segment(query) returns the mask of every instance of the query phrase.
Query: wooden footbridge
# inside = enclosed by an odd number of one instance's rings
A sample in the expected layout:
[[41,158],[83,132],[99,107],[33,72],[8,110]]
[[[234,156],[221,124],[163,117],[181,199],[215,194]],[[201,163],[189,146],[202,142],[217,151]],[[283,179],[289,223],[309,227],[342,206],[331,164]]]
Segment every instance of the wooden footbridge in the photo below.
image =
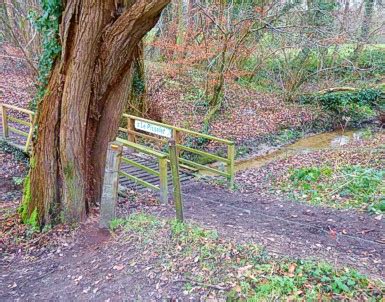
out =
[[[149,189],[157,191],[161,186],[160,173],[153,173],[153,171],[161,171],[160,163],[150,156],[140,153],[134,153],[125,151],[122,157],[120,169],[121,173],[119,184],[120,186],[120,193],[123,194],[125,189],[132,189],[140,191],[144,191]],[[185,168],[180,170],[180,179],[181,183],[186,183],[195,177],[195,172]],[[170,166],[167,164],[167,187],[171,188],[173,186]]]
[[[119,128],[119,133],[114,144],[119,146],[122,150],[119,160],[119,188],[122,193],[128,189],[141,190],[149,189],[159,191],[161,201],[166,202],[168,197],[168,188],[172,186],[172,180],[170,168],[170,158],[167,146],[170,139],[176,141],[177,159],[181,167],[179,175],[181,183],[185,183],[195,177],[197,171],[202,170],[208,171],[213,175],[223,176],[227,179],[229,187],[233,187],[234,177],[234,159],[235,153],[234,142],[190,130],[153,121],[131,115],[123,114],[128,126]],[[10,105],[0,103],[0,139],[25,152],[31,152],[31,142],[34,125],[34,112]],[[213,152],[203,151],[186,144],[187,137],[202,138],[222,146],[222,150],[227,150],[225,158]],[[225,165],[225,170],[220,169],[201,164],[187,156],[188,154],[207,158]]]

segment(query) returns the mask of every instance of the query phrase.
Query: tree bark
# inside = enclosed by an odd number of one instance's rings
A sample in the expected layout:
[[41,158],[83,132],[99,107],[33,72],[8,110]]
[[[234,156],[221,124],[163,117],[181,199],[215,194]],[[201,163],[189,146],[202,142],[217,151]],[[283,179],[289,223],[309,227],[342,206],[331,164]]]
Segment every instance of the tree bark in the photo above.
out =
[[50,77],[47,92],[38,107],[37,123],[38,127],[31,164],[30,177],[30,194],[25,195],[23,202],[30,216],[36,208],[40,225],[50,224],[59,221],[67,223],[78,222],[84,220],[91,204],[100,200],[106,153],[108,142],[115,138],[119,120],[129,95],[131,76],[131,66],[134,50],[142,38],[156,23],[161,12],[170,0],[146,0],[128,1],[106,0],[67,0],[61,22],[60,33],[62,48],[61,59],[56,62]]

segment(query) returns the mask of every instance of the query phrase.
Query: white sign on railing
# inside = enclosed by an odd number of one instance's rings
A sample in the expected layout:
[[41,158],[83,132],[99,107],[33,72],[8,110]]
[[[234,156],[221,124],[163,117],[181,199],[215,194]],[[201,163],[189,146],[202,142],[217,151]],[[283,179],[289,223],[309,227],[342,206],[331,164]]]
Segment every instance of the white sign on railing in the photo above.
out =
[[145,131],[150,133],[165,137],[170,138],[172,137],[172,131],[171,129],[160,126],[146,122],[135,120],[135,128],[139,130]]

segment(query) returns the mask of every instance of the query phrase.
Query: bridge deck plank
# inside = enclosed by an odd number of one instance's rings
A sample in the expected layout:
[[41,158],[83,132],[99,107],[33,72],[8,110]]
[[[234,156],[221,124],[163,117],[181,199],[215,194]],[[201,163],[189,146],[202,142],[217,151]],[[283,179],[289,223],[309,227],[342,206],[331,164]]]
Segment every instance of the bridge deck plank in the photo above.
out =
[[[125,163],[121,165],[123,171],[137,177],[150,183],[153,185],[158,186],[160,185],[159,181],[159,177],[152,175],[145,171],[139,169],[128,164]],[[157,171],[158,171],[159,167],[157,160],[149,157],[148,158],[138,154],[132,153],[126,151],[122,154],[127,158],[133,160],[142,164]],[[148,189],[139,184],[137,184],[133,181],[121,176],[119,181],[121,189],[123,188],[127,190],[132,189],[136,189],[140,191],[144,191]],[[181,183],[186,183],[194,178],[193,174],[181,168],[180,173],[180,177]],[[172,187],[172,180],[170,167],[168,165],[168,170],[167,172],[168,176],[168,180],[169,190],[171,193]]]

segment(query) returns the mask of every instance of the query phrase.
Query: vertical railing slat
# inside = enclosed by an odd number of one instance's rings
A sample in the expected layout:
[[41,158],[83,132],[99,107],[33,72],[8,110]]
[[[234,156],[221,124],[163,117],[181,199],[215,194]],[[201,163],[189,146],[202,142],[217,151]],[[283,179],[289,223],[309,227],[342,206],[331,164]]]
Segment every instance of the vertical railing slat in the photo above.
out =
[[167,204],[168,200],[168,188],[167,169],[167,158],[160,158],[159,161],[159,168],[160,176],[159,174],[160,180],[160,200],[162,204]]
[[8,129],[8,123],[6,107],[0,104],[0,107],[2,116],[2,120],[3,136],[5,140],[7,138],[9,134]]
[[29,116],[31,124],[29,131],[29,132],[25,146],[25,147],[24,151],[27,152],[29,151],[29,148],[32,140],[34,124],[34,118],[32,114],[29,114]]
[[234,183],[235,165],[235,144],[229,144],[228,147],[228,160],[229,162],[227,164],[227,173],[229,174],[228,179],[228,187],[231,189],[235,188],[234,187]]

